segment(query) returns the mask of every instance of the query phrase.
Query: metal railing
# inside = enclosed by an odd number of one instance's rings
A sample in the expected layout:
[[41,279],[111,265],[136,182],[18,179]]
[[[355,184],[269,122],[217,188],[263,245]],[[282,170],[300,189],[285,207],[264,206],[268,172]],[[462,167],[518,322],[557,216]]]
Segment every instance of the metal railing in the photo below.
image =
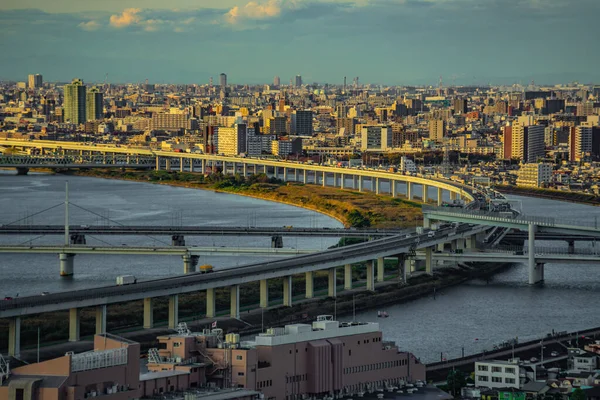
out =
[[151,157],[120,154],[115,154],[99,155],[67,155],[61,156],[7,155],[0,155],[0,165],[38,166],[49,165],[70,165],[75,164],[79,165],[83,164],[104,165],[146,165],[150,166],[155,164],[155,159]]
[[514,217],[498,212],[466,209],[454,207],[455,208],[423,205],[422,210],[425,213],[430,212],[449,216],[458,215],[466,216],[472,218],[493,221],[522,224],[530,224],[532,223],[539,226],[548,226],[552,227],[556,225],[556,219],[552,217],[531,216],[521,215]]
[[[576,248],[571,251],[567,248],[563,247],[535,246],[535,256],[552,255],[583,255],[600,256],[600,248]],[[488,253],[501,253],[517,255],[528,255],[529,251],[527,246],[515,246],[505,245],[493,246],[479,245],[478,243],[478,250]]]

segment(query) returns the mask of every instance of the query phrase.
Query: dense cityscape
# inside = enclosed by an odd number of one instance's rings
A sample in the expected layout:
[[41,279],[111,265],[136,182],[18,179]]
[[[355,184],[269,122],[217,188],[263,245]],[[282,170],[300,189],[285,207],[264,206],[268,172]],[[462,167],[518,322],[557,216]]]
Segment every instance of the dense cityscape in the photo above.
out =
[[0,3],[0,200],[0,400],[452,400],[600,400],[600,328],[595,301],[600,288],[600,80],[595,26],[600,6],[597,0],[232,0],[8,1]]

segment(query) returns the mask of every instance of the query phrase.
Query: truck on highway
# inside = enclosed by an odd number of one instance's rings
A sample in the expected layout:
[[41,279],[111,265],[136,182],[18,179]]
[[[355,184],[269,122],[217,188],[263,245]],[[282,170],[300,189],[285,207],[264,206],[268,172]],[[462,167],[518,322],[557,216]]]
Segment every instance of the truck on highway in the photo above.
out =
[[213,272],[213,267],[212,265],[204,264],[206,265],[201,265],[199,268],[199,272],[202,273],[208,273]]
[[120,286],[121,285],[135,284],[137,281],[137,279],[132,275],[125,275],[121,276],[118,276],[116,279],[116,284]]

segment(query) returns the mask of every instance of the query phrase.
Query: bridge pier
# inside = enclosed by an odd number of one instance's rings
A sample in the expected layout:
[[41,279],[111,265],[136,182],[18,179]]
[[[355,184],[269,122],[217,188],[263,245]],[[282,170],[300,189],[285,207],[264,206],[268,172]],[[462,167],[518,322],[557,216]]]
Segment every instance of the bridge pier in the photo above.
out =
[[29,168],[25,167],[16,167],[18,177],[19,176],[27,175],[29,171]]
[[443,204],[443,190],[440,188],[438,188],[437,191],[437,206],[441,207]]
[[293,298],[292,289],[292,275],[283,278],[283,305],[289,307],[293,306],[292,305],[292,296]]
[[358,176],[358,191],[361,192],[363,191],[363,176]]
[[352,283],[352,265],[347,263],[344,267],[344,289],[347,290],[351,290],[353,286]]
[[305,298],[309,299],[314,297],[314,275],[312,271],[309,271],[305,273]]
[[322,172],[322,186],[325,187],[326,185],[326,172]]
[[107,305],[101,305],[96,307],[96,325],[95,323],[96,330],[96,334],[99,334],[106,333],[107,325]]
[[407,192],[406,196],[408,200],[413,200],[413,183],[411,182],[407,182],[406,186],[406,190]]
[[374,269],[374,265],[373,260],[368,260],[366,265],[367,271],[367,276],[366,289],[369,291],[375,291],[375,285],[374,278],[375,274]]
[[397,190],[396,186],[397,184],[396,180],[391,180],[391,193],[392,197],[396,197],[397,195]]
[[377,282],[383,282],[384,280],[384,259],[383,257],[379,257],[378,259],[377,257],[377,279],[376,277]]
[[151,329],[154,327],[153,318],[153,298],[145,298],[143,301],[143,328],[146,329]]
[[544,280],[544,264],[536,262],[535,257],[535,234],[537,230],[537,226],[534,224],[528,224],[528,283],[531,285],[536,284]]
[[74,272],[74,254],[65,253],[61,253],[59,254],[60,276],[66,277],[64,276],[72,276]]
[[337,295],[337,278],[336,274],[337,270],[336,267],[335,267],[328,269],[328,296],[331,297],[336,297]]
[[215,290],[214,288],[210,288],[206,290],[206,317],[209,318],[214,318],[216,314],[216,301]]
[[428,246],[425,250],[425,269],[427,274],[429,275],[433,275],[433,271],[432,252],[432,248]]
[[303,184],[307,184],[307,170],[303,170]]
[[469,249],[476,249],[477,245],[476,237],[477,236],[473,235],[465,239],[466,248]]
[[77,308],[71,308],[69,311],[69,342],[74,342],[80,340],[80,310]]
[[452,201],[457,200],[457,193],[452,191],[450,193],[450,200]]
[[168,311],[168,325],[169,329],[176,329],[179,322],[178,311],[178,295],[174,294],[169,296]]
[[21,323],[21,317],[14,317],[9,319],[9,326],[8,349],[8,355],[16,358],[20,358],[20,345]]
[[345,176],[342,172],[340,179],[340,187],[341,189],[345,189]]
[[239,319],[240,317],[240,285],[234,285],[230,287],[230,315],[232,318]]
[[373,182],[374,182],[374,186],[375,186],[374,190],[375,194],[379,195],[380,184],[379,183],[379,178],[376,177]]
[[192,260],[192,256],[188,253],[187,253],[183,255],[182,256],[184,267],[184,274],[187,274],[195,272],[195,266]]
[[428,199],[428,194],[429,186],[424,184],[422,186],[422,201],[423,203],[427,203]]
[[427,215],[423,215],[423,227],[426,228],[431,228],[431,222],[428,216]]
[[260,307],[263,308],[268,308],[269,306],[268,280],[266,279],[262,279],[259,284],[260,288]]
[[410,258],[406,258],[405,260],[404,258],[403,273],[403,282],[406,283],[407,283],[407,279],[409,275],[410,277],[411,267],[411,260]]
[[160,161],[160,157],[158,156],[156,156],[155,165],[155,169],[156,171],[160,171],[161,167]]

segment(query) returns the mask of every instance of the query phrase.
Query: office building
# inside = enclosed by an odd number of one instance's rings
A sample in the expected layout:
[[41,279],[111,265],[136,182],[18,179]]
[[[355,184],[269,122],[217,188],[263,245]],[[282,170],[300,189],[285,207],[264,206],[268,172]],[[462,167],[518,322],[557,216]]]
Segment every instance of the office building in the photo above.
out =
[[340,135],[347,136],[354,136],[355,132],[355,128],[358,121],[354,118],[350,118],[340,117],[336,119],[336,133]]
[[275,76],[273,81],[273,85],[277,87],[279,87],[281,82],[280,83],[280,78],[279,76]]
[[520,388],[520,367],[518,363],[507,361],[491,360],[493,361],[477,362],[475,364],[475,384],[477,387],[498,388]]
[[468,111],[467,104],[467,100],[465,99],[454,99],[453,106],[455,115],[456,114],[466,114]]
[[545,155],[545,145],[544,141],[545,135],[545,127],[538,125],[527,125],[523,122],[513,122],[511,129],[511,158],[519,159],[524,163],[536,163],[539,158],[543,158]]
[[600,127],[589,123],[585,123],[576,127],[571,127],[571,131],[569,137],[569,157],[570,161],[580,162],[581,161],[597,161],[600,157]]
[[594,115],[594,103],[590,102],[585,102],[587,103],[578,103],[577,106],[576,112],[577,116],[589,116]]
[[446,135],[446,121],[439,119],[432,119],[429,123],[429,138],[436,141],[441,142]]
[[295,134],[301,136],[313,136],[313,112],[310,110],[299,110],[295,112]]
[[222,90],[225,90],[227,86],[227,76],[225,73],[221,73],[220,76],[220,86]]
[[86,121],[100,120],[104,118],[103,109],[103,95],[97,87],[92,87],[86,94]]
[[191,117],[191,113],[154,113],[150,122],[149,128],[152,130],[166,130],[170,131],[175,130],[194,130],[198,129],[198,123],[197,119]]
[[79,125],[86,123],[86,87],[81,79],[74,79],[71,84],[64,85],[64,100],[63,104],[64,112],[64,121]]
[[273,140],[271,143],[271,153],[277,156],[284,157],[293,154],[297,154],[302,152],[302,138],[295,138],[293,139],[283,139]]
[[532,187],[542,187],[552,182],[552,165],[545,163],[528,163],[522,165],[518,171],[517,186]]
[[361,150],[366,151],[364,150],[384,151],[392,146],[393,133],[390,127],[383,125],[362,126],[361,135]]
[[43,79],[41,74],[31,74],[29,75],[28,76],[28,85],[29,89],[32,89],[41,88],[43,84]]
[[270,119],[269,128],[269,133],[273,135],[283,135],[287,133],[287,118],[284,116],[277,116]]
[[297,87],[301,87],[302,85],[302,77],[299,75],[298,74],[295,78],[295,86]]
[[247,126],[244,124],[237,124],[232,127],[216,127],[218,142],[218,153],[228,156],[236,156],[246,152],[247,147]]

